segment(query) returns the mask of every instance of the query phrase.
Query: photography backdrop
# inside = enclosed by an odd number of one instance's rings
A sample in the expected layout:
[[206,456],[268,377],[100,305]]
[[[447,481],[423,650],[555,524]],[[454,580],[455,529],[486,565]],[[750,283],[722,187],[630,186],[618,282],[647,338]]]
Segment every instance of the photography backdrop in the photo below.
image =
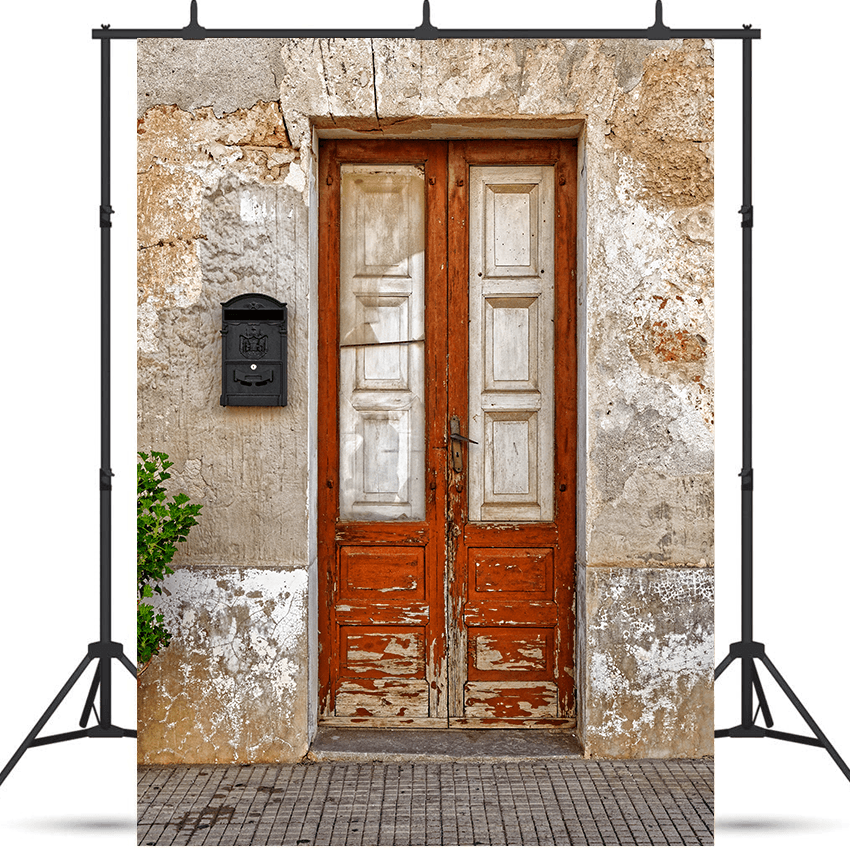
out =
[[[6,762],[98,635],[99,295],[99,50],[89,33],[103,22],[118,27],[182,27],[188,22],[189,0],[84,0],[50,3],[17,3],[5,11],[2,40],[3,242],[6,265],[2,312],[3,404],[2,430],[3,536],[0,762]],[[749,22],[763,31],[754,48],[754,306],[755,636],[845,760],[850,759],[845,676],[850,563],[847,543],[848,481],[847,318],[850,309],[846,197],[850,188],[845,156],[847,10],[824,0],[803,4],[757,0],[666,0],[663,16],[668,27],[734,28]],[[716,502],[717,659],[739,638],[740,302],[740,111],[741,44],[716,43]],[[76,741],[28,751],[0,791],[0,837],[5,845],[19,847],[135,847],[135,741]],[[716,752],[717,847],[845,847],[850,839],[848,784],[824,750],[776,741],[718,741]],[[113,638],[134,656],[135,300],[135,45],[121,42],[113,46],[113,342],[114,600]],[[438,27],[648,27],[655,17],[653,0],[600,0],[594,4],[531,0],[519,5],[481,0],[432,0],[432,23]],[[420,0],[286,5],[266,0],[200,0],[200,24],[209,27],[416,27],[422,21]],[[740,674],[737,664],[723,675],[716,690],[716,725],[738,723]],[[135,684],[117,668],[113,686],[115,723],[135,724]],[[782,694],[763,676],[778,729],[806,734],[805,726]],[[44,732],[75,729],[89,683],[87,675]]]

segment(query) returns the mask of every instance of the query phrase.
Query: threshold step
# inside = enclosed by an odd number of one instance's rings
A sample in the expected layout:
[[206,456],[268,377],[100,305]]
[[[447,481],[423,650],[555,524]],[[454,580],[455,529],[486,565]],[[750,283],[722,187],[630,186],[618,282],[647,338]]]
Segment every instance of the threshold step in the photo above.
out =
[[440,762],[463,761],[505,761],[581,759],[583,755],[573,730],[499,729],[350,729],[335,727],[320,727],[307,757],[314,761],[427,761]]

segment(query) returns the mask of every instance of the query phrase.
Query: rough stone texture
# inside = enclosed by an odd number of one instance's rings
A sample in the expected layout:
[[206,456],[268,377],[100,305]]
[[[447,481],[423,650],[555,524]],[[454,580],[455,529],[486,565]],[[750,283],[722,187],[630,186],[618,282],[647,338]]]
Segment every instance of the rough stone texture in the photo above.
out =
[[140,76],[137,95],[139,118],[149,107],[171,103],[189,112],[209,106],[218,118],[243,106],[251,106],[258,101],[277,101],[279,97],[279,81],[285,69],[281,55],[281,39],[243,39],[237,52],[233,50],[233,42],[213,38],[189,43],[181,39],[139,39],[138,44],[138,63],[145,73]]
[[587,382],[588,441],[586,563],[651,562],[699,565],[713,562],[713,285],[712,79],[700,57],[708,51],[661,51],[648,55],[640,84],[619,96],[602,132],[601,144],[595,152],[588,137]]
[[[173,482],[204,504],[203,520],[181,551],[181,563],[244,566],[300,565],[308,562],[306,494],[307,325],[299,307],[307,304],[307,215],[300,193],[287,183],[288,167],[281,152],[280,115],[276,106],[263,104],[217,121],[208,109],[192,115],[172,107],[151,111],[140,129],[140,160],[146,169],[139,178],[139,443],[167,451],[174,463]],[[264,291],[289,304],[289,395],[287,408],[223,408],[218,404],[221,390],[221,303],[239,292]],[[180,140],[193,140],[194,149]]]
[[[704,42],[319,40],[193,41],[148,40],[139,43],[139,447],[166,451],[175,462],[173,485],[205,505],[201,523],[178,554],[180,569],[169,587],[191,611],[248,594],[264,568],[272,575],[313,562],[310,492],[316,485],[310,450],[316,399],[310,396],[317,316],[311,296],[316,250],[308,221],[316,215],[314,130],[330,135],[393,136],[578,135],[580,156],[579,242],[580,422],[577,635],[579,731],[589,751],[647,754],[703,755],[711,752],[711,718],[703,712],[682,739],[682,752],[663,730],[650,738],[644,711],[659,712],[660,729],[689,728],[693,704],[707,705],[703,672],[683,673],[709,650],[713,614],[708,603],[691,604],[707,585],[713,560],[713,245],[712,46]],[[213,745],[200,735],[179,738],[161,719],[204,705],[195,722],[211,729],[205,702],[213,680],[221,691],[225,677],[188,660],[196,645],[225,640],[231,624],[187,617],[163,664],[156,662],[140,685],[140,758],[196,761],[214,748],[221,760],[256,761],[274,750],[281,714],[232,713]],[[288,303],[290,388],[287,408],[220,408],[220,302],[245,291],[262,291]],[[289,615],[300,636],[275,650],[293,670],[315,669],[315,634],[308,634],[307,613],[318,601],[294,595]],[[600,617],[609,624],[610,642],[633,621],[652,625],[655,643],[624,644],[619,653],[599,639]],[[304,753],[315,717],[296,714],[279,758],[298,758]],[[698,610],[702,650],[680,640],[680,619]],[[308,706],[310,675],[293,678],[287,704]],[[634,677],[630,688],[612,689],[599,671],[617,668]],[[247,639],[239,670],[266,663]],[[202,566],[223,564],[213,596]],[[186,682],[182,690],[158,683],[162,675]],[[649,587],[679,587],[659,601]],[[670,697],[659,709],[660,688]]]
[[177,569],[164,583],[165,594],[157,606],[166,616],[174,639],[140,678],[138,713],[146,722],[139,727],[139,749],[146,763],[169,763],[193,760],[198,763],[269,762],[298,760],[303,754],[303,737],[307,722],[307,689],[297,685],[306,676],[306,569],[283,570]]
[[584,746],[587,757],[612,758],[674,758],[701,757],[713,751],[713,681],[714,659],[713,624],[714,608],[713,571],[709,569],[623,568],[592,568],[587,571],[585,640],[589,660],[585,688]]

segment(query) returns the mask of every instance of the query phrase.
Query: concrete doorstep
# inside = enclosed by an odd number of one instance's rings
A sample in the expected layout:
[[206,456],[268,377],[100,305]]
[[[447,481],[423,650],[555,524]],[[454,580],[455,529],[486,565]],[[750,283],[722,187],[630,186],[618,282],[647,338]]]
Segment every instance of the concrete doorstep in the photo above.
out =
[[320,727],[307,757],[315,761],[353,761],[376,760],[384,762],[456,762],[471,761],[486,762],[549,759],[582,758],[582,752],[574,734],[551,730],[461,729],[436,730],[432,729],[387,730]]

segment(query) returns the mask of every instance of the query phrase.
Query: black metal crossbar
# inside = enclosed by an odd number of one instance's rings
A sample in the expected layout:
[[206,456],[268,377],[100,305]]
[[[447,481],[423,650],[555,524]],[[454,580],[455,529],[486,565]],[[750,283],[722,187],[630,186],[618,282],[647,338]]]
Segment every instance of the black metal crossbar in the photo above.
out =
[[190,22],[186,27],[179,29],[114,29],[103,27],[92,32],[92,38],[99,39],[180,38],[188,40],[199,40],[221,38],[290,38],[295,39],[318,38],[394,38],[424,40],[451,39],[640,39],[659,40],[682,39],[760,39],[760,31],[745,25],[742,29],[672,29],[663,23],[662,0],[656,0],[656,15],[654,23],[647,29],[555,28],[507,29],[440,29],[430,23],[430,0],[424,0],[422,25],[413,29],[373,29],[306,28],[288,29],[281,28],[207,29],[198,23],[197,0],[192,0],[190,8]]

